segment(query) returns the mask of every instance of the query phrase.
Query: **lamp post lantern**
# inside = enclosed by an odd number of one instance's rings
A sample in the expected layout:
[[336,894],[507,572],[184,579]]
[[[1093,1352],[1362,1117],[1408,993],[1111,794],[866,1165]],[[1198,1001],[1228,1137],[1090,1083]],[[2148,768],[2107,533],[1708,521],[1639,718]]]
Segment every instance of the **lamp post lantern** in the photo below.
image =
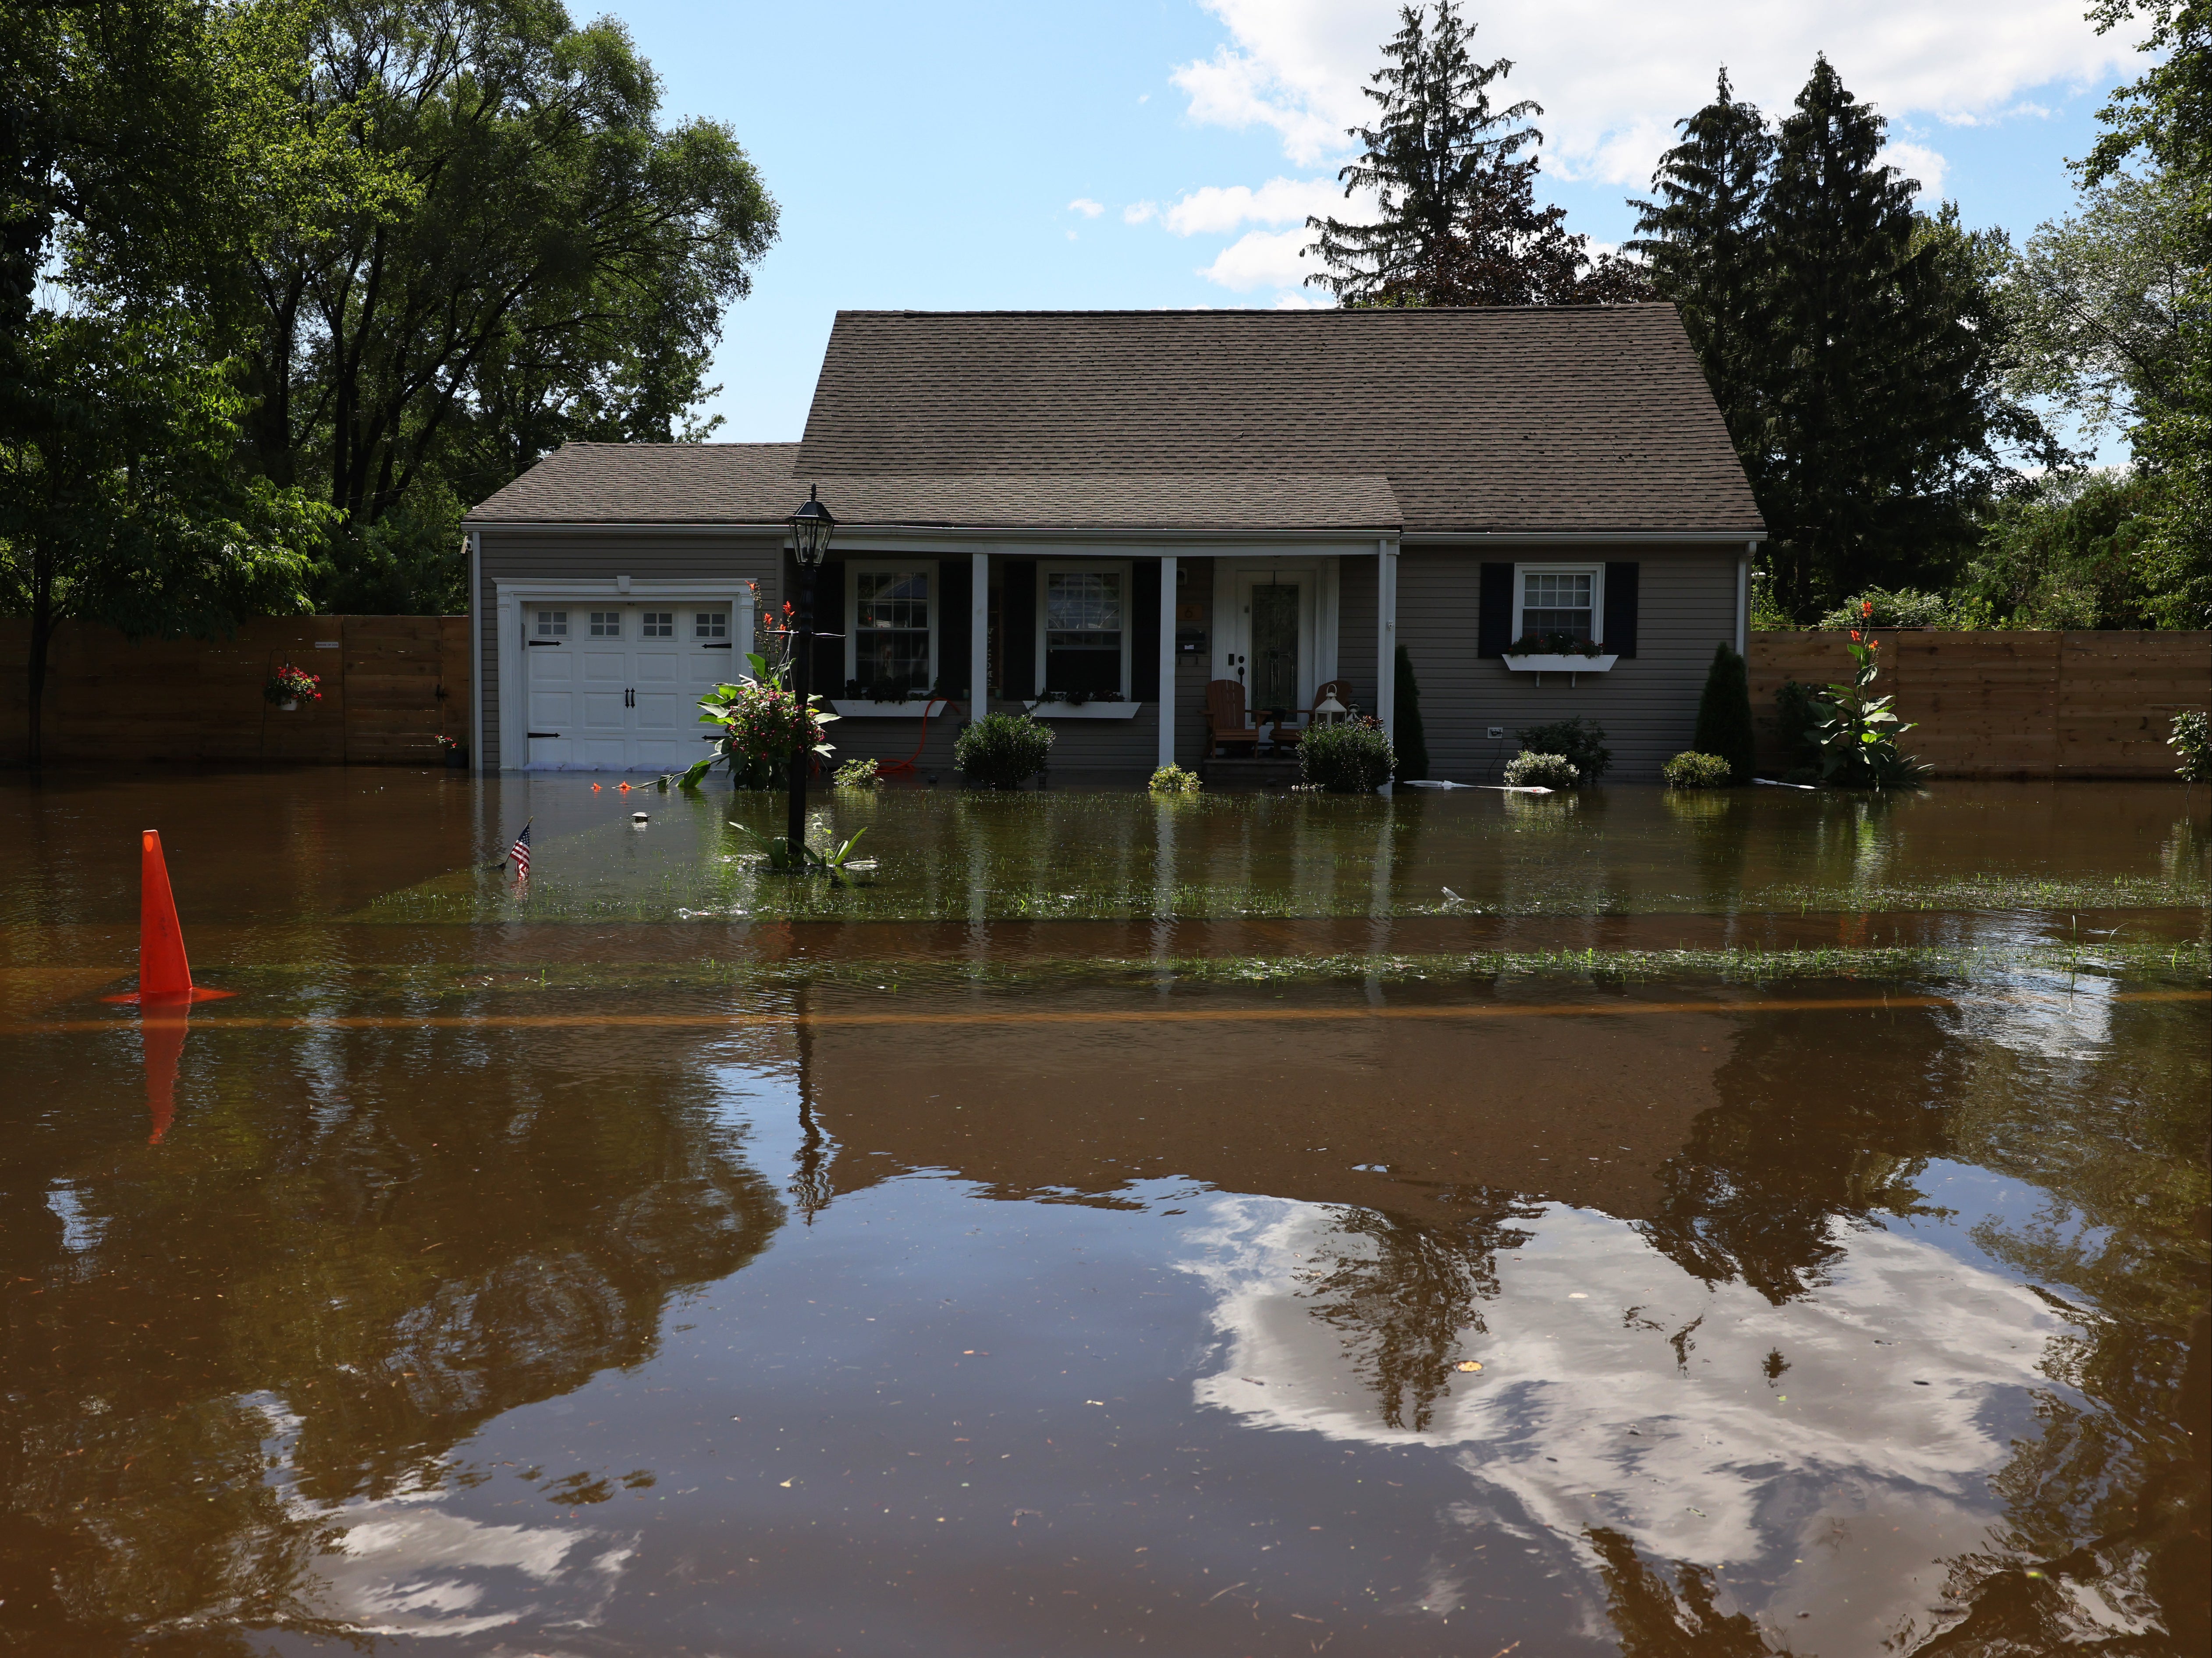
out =
[[[802,710],[810,706],[814,649],[814,599],[817,573],[824,559],[836,524],[833,514],[818,500],[818,488],[811,484],[809,499],[788,516],[794,556],[800,573],[796,631],[798,637],[792,676],[793,689]],[[788,850],[795,864],[803,864],[806,776],[812,756],[803,745],[791,756],[787,826]]]

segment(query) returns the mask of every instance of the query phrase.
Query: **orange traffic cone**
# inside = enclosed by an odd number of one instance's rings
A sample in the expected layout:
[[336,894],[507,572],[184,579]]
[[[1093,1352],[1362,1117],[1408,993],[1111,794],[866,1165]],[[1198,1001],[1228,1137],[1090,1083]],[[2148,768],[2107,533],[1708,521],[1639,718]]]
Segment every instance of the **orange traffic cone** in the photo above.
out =
[[194,1001],[229,996],[234,993],[197,987],[193,985],[157,830],[146,829],[142,836],[142,910],[140,984],[138,993],[105,999],[115,1002]]

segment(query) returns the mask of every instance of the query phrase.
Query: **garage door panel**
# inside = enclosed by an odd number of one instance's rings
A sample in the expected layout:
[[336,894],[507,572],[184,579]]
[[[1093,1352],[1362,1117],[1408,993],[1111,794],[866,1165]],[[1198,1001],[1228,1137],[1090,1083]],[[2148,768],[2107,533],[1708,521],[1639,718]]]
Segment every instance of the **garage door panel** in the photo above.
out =
[[672,648],[653,649],[641,647],[635,653],[635,679],[638,683],[674,684],[678,681],[679,674],[678,653]]

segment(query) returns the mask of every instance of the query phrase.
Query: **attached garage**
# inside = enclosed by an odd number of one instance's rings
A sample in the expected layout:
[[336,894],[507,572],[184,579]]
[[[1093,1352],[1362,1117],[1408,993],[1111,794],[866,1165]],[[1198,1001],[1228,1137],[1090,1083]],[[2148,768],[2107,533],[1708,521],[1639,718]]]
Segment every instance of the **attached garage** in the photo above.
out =
[[750,617],[726,599],[696,596],[641,604],[539,599],[520,604],[526,770],[663,771],[690,764],[703,736],[696,704],[708,690],[737,677],[734,623]]

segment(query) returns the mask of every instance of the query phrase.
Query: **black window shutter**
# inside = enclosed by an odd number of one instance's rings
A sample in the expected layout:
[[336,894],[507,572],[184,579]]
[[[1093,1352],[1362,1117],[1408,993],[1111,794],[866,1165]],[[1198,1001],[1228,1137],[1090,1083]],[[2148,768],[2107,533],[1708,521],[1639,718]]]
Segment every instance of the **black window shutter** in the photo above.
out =
[[1140,702],[1157,700],[1159,680],[1161,566],[1157,560],[1139,559],[1133,563],[1131,600],[1136,610],[1132,621],[1130,699]]
[[1503,658],[1510,643],[1515,566],[1510,562],[1483,562],[1480,567],[1478,621],[1478,656],[1484,658]]
[[955,695],[965,695],[969,672],[972,627],[970,559],[957,556],[939,562],[936,590],[930,597],[938,606],[937,682],[955,688]]
[[1006,697],[1028,700],[1036,696],[1036,566],[1033,560],[1007,560],[1001,562],[1001,642],[1003,653],[1000,692]]
[[1631,659],[1637,656],[1639,572],[1640,565],[1634,562],[1608,562],[1605,568],[1603,631],[1601,641],[1607,653]]

